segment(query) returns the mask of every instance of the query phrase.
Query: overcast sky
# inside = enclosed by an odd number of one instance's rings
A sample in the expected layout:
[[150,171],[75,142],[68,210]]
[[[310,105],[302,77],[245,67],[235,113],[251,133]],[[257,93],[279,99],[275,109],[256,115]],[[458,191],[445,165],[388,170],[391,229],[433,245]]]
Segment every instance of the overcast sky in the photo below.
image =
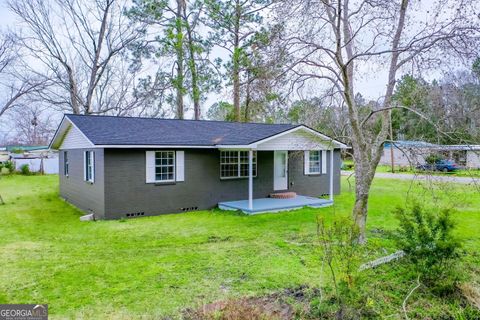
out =
[[[377,100],[377,99],[381,98],[385,90],[385,85],[387,77],[387,68],[377,64],[373,64],[371,65],[364,65],[358,74],[362,74],[362,79],[355,79],[357,80],[355,84],[356,90],[362,94],[365,98]],[[15,28],[15,17],[6,7],[6,0],[0,0],[0,29],[3,30],[11,29]],[[211,95],[208,99],[207,103],[205,103],[205,107],[209,106],[217,100],[231,100],[225,90],[219,95]],[[432,80],[441,76],[440,71],[430,70],[428,74],[422,75],[428,80]],[[1,133],[6,131],[11,130],[11,126],[6,123],[6,117],[0,120],[0,139],[1,137]],[[428,14],[424,12],[418,11],[416,14],[418,15],[417,19],[429,19]],[[314,92],[321,91],[321,88],[311,88],[310,91]],[[214,57],[223,54],[220,52],[213,52]],[[187,116],[192,116],[192,113],[187,113]],[[206,114],[206,110],[201,113]],[[399,72],[399,78],[401,75]]]
[[[370,76],[368,81],[363,81],[358,83],[357,86],[358,91],[362,93],[365,96],[372,98],[378,98],[382,93],[385,89],[386,72],[377,70],[375,72],[373,69],[369,71]],[[15,28],[15,16],[7,9],[6,4],[6,0],[0,0],[0,29],[5,30],[9,28]]]

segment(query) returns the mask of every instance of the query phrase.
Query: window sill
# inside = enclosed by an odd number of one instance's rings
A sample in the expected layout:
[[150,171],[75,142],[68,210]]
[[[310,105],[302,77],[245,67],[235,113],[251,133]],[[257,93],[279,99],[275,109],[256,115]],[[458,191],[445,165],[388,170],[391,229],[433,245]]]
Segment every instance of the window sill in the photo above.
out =
[[172,185],[175,185],[176,183],[176,181],[159,181],[152,183],[156,186]]

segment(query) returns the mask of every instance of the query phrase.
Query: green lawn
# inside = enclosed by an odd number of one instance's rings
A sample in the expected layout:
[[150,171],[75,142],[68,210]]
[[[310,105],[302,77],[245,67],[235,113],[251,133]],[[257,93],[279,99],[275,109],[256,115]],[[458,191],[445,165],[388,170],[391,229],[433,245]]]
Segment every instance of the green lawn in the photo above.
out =
[[[319,255],[314,246],[297,244],[315,242],[317,214],[330,219],[336,215],[348,215],[353,203],[353,194],[343,179],[342,194],[335,198],[335,206],[321,209],[304,209],[291,212],[250,216],[216,210],[115,221],[79,222],[81,212],[58,198],[58,176],[26,176],[13,175],[0,177],[0,192],[7,204],[0,207],[0,303],[48,303],[52,318],[129,318],[145,315],[150,319],[165,315],[177,315],[182,308],[234,296],[259,295],[299,285],[322,286]],[[478,272],[480,237],[480,191],[466,186],[440,185],[429,188],[417,182],[413,184],[405,181],[377,179],[373,185],[369,215],[369,251],[371,259],[382,256],[395,250],[391,241],[384,236],[384,231],[391,230],[397,226],[391,210],[414,199],[433,205],[438,204],[456,209],[455,217],[460,226],[459,234],[466,242],[468,268]],[[386,298],[378,298],[378,308],[385,315],[400,314],[402,300],[412,283],[401,284],[397,274],[400,269],[386,266],[373,271],[371,277],[377,281],[372,296],[385,284],[387,279],[394,277],[399,287]],[[440,314],[458,307],[454,305],[445,306],[441,300],[426,296],[412,299],[412,308],[425,312],[421,301],[426,299],[435,312]]]
[[[473,177],[475,178],[480,177],[480,169],[463,169],[452,172],[445,173],[438,171],[426,171],[415,169],[413,169],[408,166],[395,166],[395,173],[400,173],[421,174],[440,175],[466,177]],[[391,166],[387,165],[378,165],[375,172],[386,173],[391,173]],[[350,160],[344,160],[344,165],[349,167],[348,170],[353,171],[354,162]]]
[[[453,176],[468,177],[480,177],[480,169],[465,169],[459,170],[452,172],[445,173],[438,171],[433,172],[429,171],[426,172],[422,170],[412,169],[408,167],[395,167],[395,173],[428,174]],[[391,166],[385,165],[378,165],[376,172],[386,172],[391,173]]]

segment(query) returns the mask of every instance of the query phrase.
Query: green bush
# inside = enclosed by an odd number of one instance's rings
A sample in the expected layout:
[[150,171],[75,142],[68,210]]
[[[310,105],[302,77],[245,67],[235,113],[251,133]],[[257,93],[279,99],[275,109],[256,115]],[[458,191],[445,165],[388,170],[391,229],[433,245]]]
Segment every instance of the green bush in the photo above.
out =
[[30,175],[31,173],[30,169],[28,164],[23,164],[20,168],[20,170],[21,174],[26,175]]
[[352,219],[346,218],[335,218],[331,225],[327,225],[322,217],[317,217],[317,233],[321,251],[320,252],[321,262],[325,264],[327,279],[331,284],[331,288],[325,288],[323,297],[317,301],[313,300],[311,307],[311,314],[313,318],[320,319],[330,319],[334,318],[347,319],[374,318],[375,313],[368,303],[369,300],[363,289],[366,279],[359,269],[364,253],[364,249],[358,241],[360,231]]
[[434,164],[439,161],[444,159],[443,158],[443,157],[437,154],[429,154],[425,159],[426,163],[429,164]]
[[13,161],[12,161],[9,160],[4,163],[3,167],[7,169],[9,173],[12,173],[14,170],[14,165]]
[[433,288],[441,293],[446,293],[454,289],[459,280],[458,263],[460,258],[461,244],[459,240],[453,235],[455,228],[455,224],[451,217],[451,211],[448,209],[443,209],[437,212],[427,210],[418,204],[414,204],[410,209],[398,208],[396,211],[396,215],[400,223],[400,226],[396,233],[396,241],[398,246],[406,252],[406,257],[412,262],[418,275],[423,283],[429,285]]

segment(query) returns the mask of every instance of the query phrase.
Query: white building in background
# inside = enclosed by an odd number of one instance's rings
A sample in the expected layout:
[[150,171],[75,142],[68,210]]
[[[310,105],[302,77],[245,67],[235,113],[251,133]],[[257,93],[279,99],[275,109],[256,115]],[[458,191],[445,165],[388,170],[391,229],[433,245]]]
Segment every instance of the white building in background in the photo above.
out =
[[[438,145],[429,143],[422,141],[395,141],[393,144],[393,157],[395,166],[416,166],[421,164],[425,164],[427,157],[432,155],[436,155],[446,159],[455,161],[459,165],[469,169],[480,169],[480,145]],[[383,154],[380,160],[380,164],[387,165],[391,165],[391,143],[387,142],[384,146]]]
[[[22,165],[28,165],[31,172],[42,172],[42,170],[44,174],[59,174],[59,162],[58,158],[36,158],[16,159],[14,160],[15,166],[15,171],[21,171]],[[43,165],[43,170],[41,169]]]
[[[21,171],[22,166],[28,165],[31,172],[42,172],[46,174],[59,174],[59,167],[58,152],[48,149],[48,146],[42,148],[30,147],[25,147],[25,149],[20,152],[16,151],[15,152],[9,151],[9,158],[14,162],[16,171]],[[12,149],[22,149],[21,148],[9,148]]]

